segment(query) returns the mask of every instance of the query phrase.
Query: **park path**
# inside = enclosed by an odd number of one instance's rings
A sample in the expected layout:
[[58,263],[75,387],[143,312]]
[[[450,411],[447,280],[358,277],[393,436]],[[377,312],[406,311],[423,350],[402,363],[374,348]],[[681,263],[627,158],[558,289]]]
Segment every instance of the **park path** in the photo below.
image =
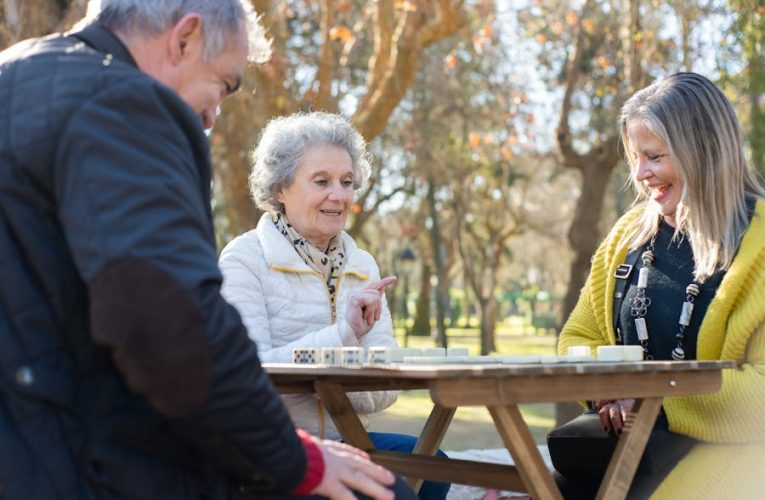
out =
[[[474,460],[504,464],[512,464],[513,462],[506,448],[497,448],[495,449],[473,449],[462,451],[446,451],[447,455],[452,458],[467,460]],[[481,498],[485,492],[485,489],[471,486],[454,484],[451,488],[446,500],[476,500]],[[549,452],[547,446],[541,444],[538,448],[548,468],[552,468]],[[504,496],[513,496],[514,492],[502,492]],[[517,496],[526,496],[522,493],[516,493]]]

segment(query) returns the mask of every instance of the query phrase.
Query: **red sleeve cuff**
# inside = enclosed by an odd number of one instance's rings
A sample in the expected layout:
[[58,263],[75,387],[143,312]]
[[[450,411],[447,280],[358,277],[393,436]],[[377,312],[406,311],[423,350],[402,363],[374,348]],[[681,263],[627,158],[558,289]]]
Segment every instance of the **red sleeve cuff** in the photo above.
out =
[[312,437],[307,433],[301,429],[297,429],[297,434],[303,444],[307,459],[307,465],[305,474],[301,483],[293,490],[293,494],[299,496],[307,496],[320,484],[323,478],[325,470],[325,466],[322,452]]

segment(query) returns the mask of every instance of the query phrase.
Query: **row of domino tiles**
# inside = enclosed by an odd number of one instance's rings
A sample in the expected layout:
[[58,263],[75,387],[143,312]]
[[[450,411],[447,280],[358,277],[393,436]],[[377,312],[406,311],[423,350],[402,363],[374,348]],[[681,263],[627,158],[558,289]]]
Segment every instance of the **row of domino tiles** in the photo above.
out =
[[439,365],[444,364],[533,364],[538,363],[549,364],[554,363],[643,361],[643,351],[641,346],[600,346],[596,348],[597,358],[593,357],[590,346],[570,346],[566,356],[552,355],[481,356],[470,356],[467,348],[428,348],[424,349],[412,348],[371,347],[367,350],[360,347],[336,347],[320,348],[310,347],[293,349],[292,362],[298,364],[352,365],[403,364]]

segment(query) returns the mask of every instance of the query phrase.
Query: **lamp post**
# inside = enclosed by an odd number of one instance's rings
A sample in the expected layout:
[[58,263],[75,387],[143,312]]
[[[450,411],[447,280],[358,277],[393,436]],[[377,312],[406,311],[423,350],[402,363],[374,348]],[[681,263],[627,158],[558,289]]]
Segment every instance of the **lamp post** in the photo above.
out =
[[401,311],[401,318],[403,319],[404,335],[404,347],[408,347],[409,329],[407,324],[408,316],[408,304],[409,282],[409,278],[414,270],[414,265],[416,260],[416,256],[410,247],[406,247],[400,252],[398,257],[400,265],[400,269],[403,274],[403,289]]

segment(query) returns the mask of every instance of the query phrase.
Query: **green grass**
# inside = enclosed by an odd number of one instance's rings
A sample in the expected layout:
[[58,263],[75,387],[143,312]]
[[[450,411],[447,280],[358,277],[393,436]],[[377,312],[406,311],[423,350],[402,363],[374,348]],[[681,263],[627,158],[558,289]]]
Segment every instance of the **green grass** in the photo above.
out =
[[[462,450],[474,448],[498,448],[503,446],[488,411],[483,407],[464,407],[458,409],[441,446],[444,450]],[[396,403],[383,412],[372,417],[371,430],[383,432],[395,432],[418,435],[422,428],[432,408],[432,403],[427,391],[405,391],[401,393]],[[552,335],[529,335],[515,329],[511,332],[500,330],[497,336],[497,354],[506,355],[550,354],[555,352],[556,337]],[[540,444],[544,443],[546,435],[555,423],[554,403],[522,405],[521,410],[536,442]],[[457,331],[448,329],[448,347],[467,347],[472,355],[479,354],[480,346],[476,330]],[[434,341],[428,337],[409,337],[409,347],[435,347]],[[397,332],[399,344],[403,345],[401,332]]]
[[[550,354],[555,353],[557,338],[553,335],[536,335],[533,328],[530,329],[531,334],[513,329],[498,329],[496,340],[497,351],[492,354],[503,355]],[[477,329],[456,329],[448,328],[447,333],[448,347],[467,347],[472,355],[480,355],[480,343]],[[408,346],[423,348],[436,346],[435,341],[427,336],[410,336],[408,340]],[[399,345],[404,346],[404,337],[403,330],[396,329],[396,337]]]

